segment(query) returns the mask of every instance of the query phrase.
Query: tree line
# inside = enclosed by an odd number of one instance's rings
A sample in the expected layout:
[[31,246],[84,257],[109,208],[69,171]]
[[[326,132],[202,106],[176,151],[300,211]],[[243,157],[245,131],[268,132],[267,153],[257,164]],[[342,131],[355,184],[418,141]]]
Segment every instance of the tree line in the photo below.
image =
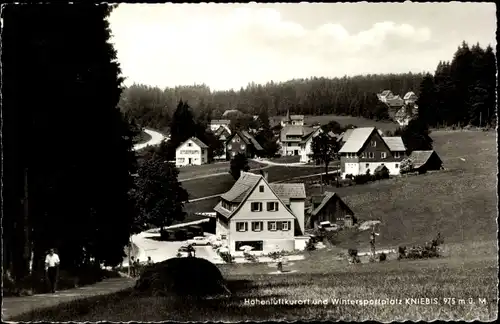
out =
[[373,119],[388,119],[387,108],[380,103],[376,94],[384,90],[389,89],[402,97],[407,91],[413,91],[418,94],[420,84],[423,79],[423,74],[406,73],[404,74],[370,75],[336,78],[320,78],[296,79],[285,82],[269,82],[264,85],[252,83],[237,91],[232,90],[224,91],[212,91],[207,85],[180,86],[175,88],[162,89],[152,86],[135,84],[125,89],[120,101],[120,107],[129,118],[137,120],[138,124],[158,129],[168,128],[178,102],[181,100],[189,102],[195,114],[210,114],[212,119],[220,119],[226,110],[237,110],[248,115],[257,115],[264,110],[271,116],[285,115],[288,110],[291,114],[320,115],[330,114],[358,116]]
[[442,61],[438,63],[435,73],[425,75],[420,86],[420,95],[418,101],[420,119],[432,127],[441,126],[464,126],[468,125],[477,126],[494,125],[496,121],[495,111],[496,95],[496,68],[495,53],[490,45],[483,49],[478,43],[471,47],[464,41],[458,48],[451,61]]

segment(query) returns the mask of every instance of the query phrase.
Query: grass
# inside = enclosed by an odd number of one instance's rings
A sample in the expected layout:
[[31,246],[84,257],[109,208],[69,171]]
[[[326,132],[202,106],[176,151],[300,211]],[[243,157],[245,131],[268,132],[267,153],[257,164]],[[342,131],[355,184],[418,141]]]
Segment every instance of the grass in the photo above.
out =
[[[338,192],[361,219],[382,219],[381,234],[377,239],[377,248],[392,247],[402,244],[423,243],[440,231],[445,241],[443,248],[444,257],[430,260],[396,261],[391,256],[387,262],[352,265],[337,260],[337,253],[356,246],[359,250],[368,250],[368,233],[343,232],[343,243],[331,250],[325,249],[306,253],[306,260],[296,261],[287,268],[297,271],[286,275],[270,275],[275,269],[266,264],[243,264],[221,265],[220,269],[227,280],[232,296],[199,301],[161,297],[137,297],[129,291],[97,299],[82,301],[24,315],[14,320],[20,321],[41,320],[54,321],[204,321],[208,319],[214,321],[346,320],[359,321],[367,320],[386,321],[470,320],[493,321],[498,315],[497,297],[498,259],[497,252],[496,139],[494,132],[436,132],[431,133],[435,149],[444,162],[445,171],[345,188],[330,188]],[[250,305],[244,301],[272,301],[326,300],[326,305]],[[331,300],[336,298],[347,300],[398,300],[397,305],[334,305]],[[428,298],[431,304],[406,304],[406,298]],[[198,207],[205,203],[212,208],[216,200],[199,201]]]
[[148,142],[153,137],[147,133],[143,131],[141,131],[134,139],[134,143],[136,144],[140,144]]
[[[397,178],[368,184],[342,188],[328,187],[323,188],[338,193],[360,219],[379,219],[382,223],[377,243],[382,246],[407,245],[420,244],[432,239],[439,230],[447,242],[487,241],[495,240],[497,231],[496,217],[497,213],[496,140],[494,132],[436,132],[430,133],[434,141],[434,148],[443,161],[447,170],[421,175]],[[340,245],[346,247],[368,248],[368,234],[353,234],[342,238]],[[319,187],[307,188],[308,195],[318,193]]]
[[[393,131],[400,126],[394,122],[388,121],[376,121],[360,117],[344,116],[331,115],[313,116],[305,115],[305,124],[311,125],[315,123],[326,124],[332,120],[337,121],[340,125],[344,126],[350,124],[355,125],[358,127],[376,127],[384,131],[388,130]],[[277,124],[285,116],[276,116],[274,117],[269,117],[273,125]]]
[[[178,179],[181,181],[186,181],[186,179],[191,179],[197,177],[202,177],[211,175],[219,173],[228,173],[230,168],[230,162],[220,162],[195,166],[187,166],[179,168],[178,167],[179,173]],[[249,167],[252,169],[258,169],[263,167],[266,165],[253,161],[249,160]]]
[[[321,267],[322,272],[298,272],[285,275],[268,275],[273,269],[265,265],[233,265],[221,267],[233,296],[197,301],[179,298],[136,296],[130,290],[109,296],[74,302],[55,308],[38,311],[17,317],[15,321],[124,321],[206,321],[249,321],[342,320],[362,321],[367,320],[385,321],[420,320],[429,321],[437,319],[446,320],[456,319],[490,321],[497,317],[497,293],[496,289],[497,265],[493,260],[477,258],[469,260],[464,264],[451,258],[447,259],[409,261],[389,261],[382,263],[350,265],[344,264],[335,268]],[[410,299],[426,298],[433,303],[423,305],[409,304]],[[366,302],[368,305],[335,305],[341,300]],[[304,305],[272,305],[273,302],[296,302],[303,301]],[[369,305],[376,301],[396,301],[395,305]],[[238,269],[252,269],[251,273],[238,271]],[[260,306],[255,302],[268,302]],[[317,305],[318,300],[327,303]],[[256,267],[261,267],[263,271],[257,271]],[[455,298],[453,306],[451,298]],[[470,305],[469,298],[474,302]]]
[[268,159],[271,161],[277,163],[296,163],[300,162],[300,156],[296,155],[297,156],[284,156]]

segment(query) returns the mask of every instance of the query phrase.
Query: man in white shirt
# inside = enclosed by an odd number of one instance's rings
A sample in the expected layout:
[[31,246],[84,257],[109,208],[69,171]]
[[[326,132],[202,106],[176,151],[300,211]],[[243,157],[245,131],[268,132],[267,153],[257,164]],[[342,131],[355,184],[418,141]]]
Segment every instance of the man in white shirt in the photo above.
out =
[[54,249],[50,249],[50,250],[46,257],[45,262],[45,267],[50,286],[51,292],[54,293],[56,292],[58,269],[60,262],[59,256],[55,253],[54,254]]

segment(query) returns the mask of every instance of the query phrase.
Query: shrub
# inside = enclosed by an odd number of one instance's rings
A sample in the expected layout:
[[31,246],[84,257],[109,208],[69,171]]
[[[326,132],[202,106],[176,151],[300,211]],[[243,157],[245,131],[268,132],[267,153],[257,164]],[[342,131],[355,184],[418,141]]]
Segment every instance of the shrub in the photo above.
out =
[[306,243],[305,250],[307,251],[311,251],[316,250],[315,244],[314,243],[312,239],[312,238]]
[[352,180],[353,179],[353,175],[351,174],[346,174],[345,177],[345,179],[349,179]]
[[371,180],[371,175],[367,174],[359,174],[361,175],[356,175],[354,178],[354,182],[357,184],[365,184]]
[[219,256],[221,257],[223,261],[230,264],[234,262],[235,258],[228,252],[218,252]]
[[145,294],[151,296],[182,296],[205,297],[220,294],[228,291],[221,273],[217,267],[206,259],[194,258],[173,258],[153,265],[145,270],[137,281],[135,287],[136,293]]
[[348,249],[348,255],[351,257],[356,257],[358,253],[358,250],[356,249]]
[[403,160],[402,160],[400,164],[400,173],[403,174],[408,173],[413,171],[414,167],[413,162],[411,159],[407,158]]
[[387,257],[388,256],[384,253],[381,253],[379,256],[379,261],[381,262],[386,261]]

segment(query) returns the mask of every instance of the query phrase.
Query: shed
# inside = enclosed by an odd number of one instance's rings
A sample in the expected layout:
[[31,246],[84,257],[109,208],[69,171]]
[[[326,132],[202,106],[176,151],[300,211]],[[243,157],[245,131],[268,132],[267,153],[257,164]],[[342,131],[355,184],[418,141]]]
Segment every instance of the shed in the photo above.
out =
[[336,224],[342,227],[345,226],[352,226],[356,221],[353,211],[342,200],[335,192],[326,192],[322,199],[321,203],[317,204],[317,198],[312,197],[312,205],[307,213],[305,225],[306,229],[316,229],[321,227],[321,223],[328,222],[332,224]]
[[437,170],[443,169],[443,162],[434,150],[428,150],[424,151],[413,151],[409,158],[413,164],[414,170],[424,174],[426,171]]

